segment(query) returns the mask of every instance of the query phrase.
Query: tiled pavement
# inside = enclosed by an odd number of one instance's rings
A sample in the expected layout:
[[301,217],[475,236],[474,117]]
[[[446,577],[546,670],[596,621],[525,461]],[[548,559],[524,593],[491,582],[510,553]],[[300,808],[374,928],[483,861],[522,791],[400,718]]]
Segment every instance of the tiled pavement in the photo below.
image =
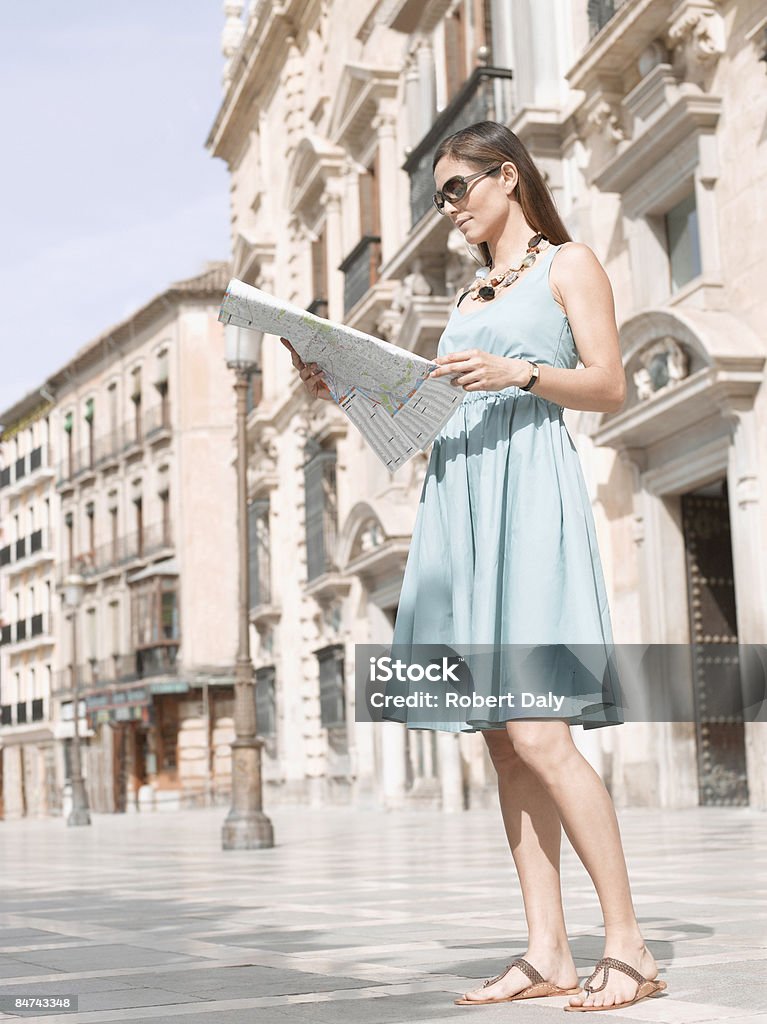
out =
[[[164,1019],[192,1024],[401,1024],[457,1022],[474,1015],[484,1024],[510,1020],[540,1024],[562,1020],[564,997],[477,1008],[455,1006],[451,1000],[477,980],[494,975],[526,946],[519,887],[496,810],[452,815],[424,810],[390,813],[342,808],[325,811],[295,807],[272,810],[277,846],[258,852],[222,852],[219,832],[227,809],[123,816],[95,815],[91,828],[68,828],[62,819],[0,822],[0,1001],[11,995],[77,994],[78,1013],[23,1014],[46,1024],[147,1024]],[[619,815],[640,922],[669,990],[610,1017],[619,1022],[767,1024],[767,814],[745,809],[712,808],[675,811],[622,810]],[[563,882],[571,946],[583,979],[601,952],[601,916],[590,879],[564,839]]]

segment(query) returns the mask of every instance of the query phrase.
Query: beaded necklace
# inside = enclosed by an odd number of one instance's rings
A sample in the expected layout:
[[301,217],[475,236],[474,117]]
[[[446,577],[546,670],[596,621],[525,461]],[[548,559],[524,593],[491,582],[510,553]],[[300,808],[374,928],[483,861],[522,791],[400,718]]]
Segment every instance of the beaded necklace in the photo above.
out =
[[512,267],[499,274],[491,276],[491,271],[489,267],[481,267],[476,271],[475,280],[468,290],[473,300],[490,301],[495,298],[497,288],[507,287],[515,282],[523,271],[533,265],[538,255],[550,245],[549,241],[539,232],[529,240],[526,254],[518,267]]

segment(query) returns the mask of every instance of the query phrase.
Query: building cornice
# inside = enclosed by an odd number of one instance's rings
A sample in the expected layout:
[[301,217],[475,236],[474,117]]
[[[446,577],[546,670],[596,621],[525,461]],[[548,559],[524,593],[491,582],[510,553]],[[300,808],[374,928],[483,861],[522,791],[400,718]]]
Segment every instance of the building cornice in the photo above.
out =
[[213,156],[221,158],[230,165],[236,161],[236,153],[247,133],[253,114],[253,108],[267,84],[278,79],[291,43],[317,19],[321,7],[316,0],[285,0],[278,2],[271,1],[258,4],[238,51],[232,59],[229,84],[205,144]]

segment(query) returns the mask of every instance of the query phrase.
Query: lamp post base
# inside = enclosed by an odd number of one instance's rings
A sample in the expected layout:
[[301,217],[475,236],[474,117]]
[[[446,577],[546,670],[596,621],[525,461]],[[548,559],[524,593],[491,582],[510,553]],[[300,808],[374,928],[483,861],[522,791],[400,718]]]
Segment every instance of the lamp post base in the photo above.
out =
[[91,825],[91,821],[89,811],[87,808],[73,808],[67,819],[67,826],[82,826]]
[[253,811],[244,813],[238,813],[230,812],[222,827],[222,850],[246,850],[270,848],[274,846],[274,836],[272,823],[262,811]]
[[[68,826],[81,826],[90,825],[91,821],[87,796],[84,780],[81,775],[78,768],[72,779],[72,806],[67,821]],[[79,748],[76,755],[77,762],[79,766]]]

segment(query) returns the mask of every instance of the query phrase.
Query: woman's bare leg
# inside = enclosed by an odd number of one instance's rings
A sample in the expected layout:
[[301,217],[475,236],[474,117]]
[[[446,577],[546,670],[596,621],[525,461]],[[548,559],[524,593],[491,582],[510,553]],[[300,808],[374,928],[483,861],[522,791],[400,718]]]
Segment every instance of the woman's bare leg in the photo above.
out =
[[[488,730],[483,732],[497,774],[500,805],[506,833],[520,881],[528,930],[528,945],[523,956],[546,980],[570,989],[578,984],[577,972],[568,944],[563,914],[559,873],[561,838],[561,826],[556,806],[540,780],[517,755],[505,730]],[[499,998],[515,994],[530,986],[531,982],[518,968],[514,968],[493,985],[469,990],[465,997],[478,999]]]
[[[628,963],[650,980],[658,975],[657,964],[644,943],[635,914],[617,819],[611,798],[598,774],[575,746],[567,723],[559,720],[515,720],[507,723],[507,732],[519,757],[538,778],[554,805],[568,838],[594,883],[603,913],[605,932],[604,956],[614,957]],[[592,995],[571,996],[569,1000],[572,1005],[608,1005],[629,1000],[637,991],[637,983],[620,971],[610,970],[607,987]],[[604,976],[601,970],[591,985],[596,988],[603,983]]]

